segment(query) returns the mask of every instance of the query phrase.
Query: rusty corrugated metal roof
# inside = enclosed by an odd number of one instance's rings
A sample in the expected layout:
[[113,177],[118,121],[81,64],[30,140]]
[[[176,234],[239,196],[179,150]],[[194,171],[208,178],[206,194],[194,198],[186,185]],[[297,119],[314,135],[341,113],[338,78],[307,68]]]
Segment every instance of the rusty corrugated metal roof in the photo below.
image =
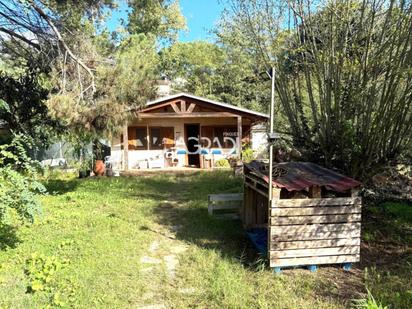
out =
[[[334,171],[309,162],[283,162],[274,164],[274,168],[273,185],[278,188],[284,188],[290,191],[298,191],[306,189],[313,186],[323,186],[330,190],[341,192],[357,187],[361,184],[360,182],[351,178],[338,173]],[[258,161],[253,161],[245,166],[248,170],[260,178],[268,182],[268,165]]]

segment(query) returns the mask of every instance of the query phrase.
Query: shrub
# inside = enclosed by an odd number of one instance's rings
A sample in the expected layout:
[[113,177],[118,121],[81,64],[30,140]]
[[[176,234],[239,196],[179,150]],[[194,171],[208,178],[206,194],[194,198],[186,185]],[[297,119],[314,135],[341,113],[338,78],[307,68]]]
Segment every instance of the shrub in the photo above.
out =
[[243,149],[242,154],[242,160],[243,162],[248,163],[255,159],[255,155],[253,149],[249,147]]
[[36,163],[27,156],[24,145],[25,138],[21,136],[15,136],[11,144],[1,145],[0,148],[0,223],[7,223],[13,210],[22,220],[32,222],[35,214],[40,211],[40,203],[37,198],[37,195],[45,192],[45,188],[41,183],[37,181],[37,176]]
[[215,162],[215,166],[217,167],[226,168],[230,168],[230,165],[228,160],[224,158],[220,159]]
[[371,294],[369,290],[367,291],[368,293],[367,298],[356,300],[354,302],[354,306],[355,308],[366,309],[388,309],[388,307],[381,304],[380,302],[376,301],[372,294]]

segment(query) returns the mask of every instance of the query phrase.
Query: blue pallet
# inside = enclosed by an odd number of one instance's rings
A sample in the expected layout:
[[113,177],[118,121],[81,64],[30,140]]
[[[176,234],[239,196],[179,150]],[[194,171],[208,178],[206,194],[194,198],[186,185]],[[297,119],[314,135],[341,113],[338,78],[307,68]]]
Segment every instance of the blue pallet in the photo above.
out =
[[[308,265],[304,266],[291,266],[273,267],[272,269],[275,274],[280,274],[283,269],[289,269],[302,268],[306,268],[310,271],[312,272],[316,272],[317,271],[319,266],[317,265]],[[350,271],[352,267],[352,263],[345,263],[341,264],[344,271]]]

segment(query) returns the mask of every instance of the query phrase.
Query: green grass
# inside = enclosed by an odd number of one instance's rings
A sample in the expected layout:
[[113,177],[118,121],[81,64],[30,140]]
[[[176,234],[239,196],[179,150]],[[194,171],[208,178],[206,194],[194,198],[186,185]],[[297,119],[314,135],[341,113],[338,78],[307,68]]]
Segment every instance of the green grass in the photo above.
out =
[[369,213],[364,217],[363,236],[364,240],[363,253],[366,266],[364,277],[366,286],[371,293],[377,299],[383,304],[392,308],[412,308],[412,204],[393,202],[386,202],[377,206],[367,208]]
[[[207,216],[207,194],[241,191],[241,179],[232,177],[228,172],[200,172],[195,174],[163,175],[78,180],[74,179],[51,179],[47,184],[49,195],[42,198],[44,214],[32,226],[4,227],[0,229],[0,308],[41,308],[45,307],[106,308],[140,308],[149,305],[156,305],[160,308],[344,308],[350,305],[352,299],[367,295],[363,280],[365,274],[359,269],[350,275],[335,267],[322,267],[316,274],[300,269],[286,271],[281,275],[274,275],[250,247],[239,222],[218,220]],[[373,285],[381,273],[369,271],[367,282],[374,297],[385,305],[394,300]],[[378,236],[377,231],[368,227],[368,234]],[[400,282],[408,284],[405,273],[401,275]],[[402,287],[402,291],[407,291],[409,287]]]

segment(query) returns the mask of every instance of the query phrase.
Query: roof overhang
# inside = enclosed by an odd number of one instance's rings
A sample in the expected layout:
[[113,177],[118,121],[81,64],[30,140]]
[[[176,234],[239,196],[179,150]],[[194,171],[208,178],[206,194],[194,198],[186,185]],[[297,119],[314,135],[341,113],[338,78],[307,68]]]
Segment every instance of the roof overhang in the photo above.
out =
[[[168,102],[186,98],[205,103],[216,108],[224,110],[225,115],[229,117],[239,115],[249,116],[249,117],[263,121],[269,121],[269,115],[244,108],[225,103],[220,102],[206,98],[197,96],[190,94],[181,92],[173,95],[162,97],[147,103],[146,106],[136,111],[139,117],[153,118],[151,114],[146,116],[144,114],[156,107]],[[192,117],[213,117],[217,116],[212,113],[203,113],[203,115],[200,113],[193,113]],[[172,115],[167,116],[162,115],[168,117],[172,117]],[[184,115],[180,115],[179,117],[184,117]],[[159,117],[161,116],[159,113]]]

